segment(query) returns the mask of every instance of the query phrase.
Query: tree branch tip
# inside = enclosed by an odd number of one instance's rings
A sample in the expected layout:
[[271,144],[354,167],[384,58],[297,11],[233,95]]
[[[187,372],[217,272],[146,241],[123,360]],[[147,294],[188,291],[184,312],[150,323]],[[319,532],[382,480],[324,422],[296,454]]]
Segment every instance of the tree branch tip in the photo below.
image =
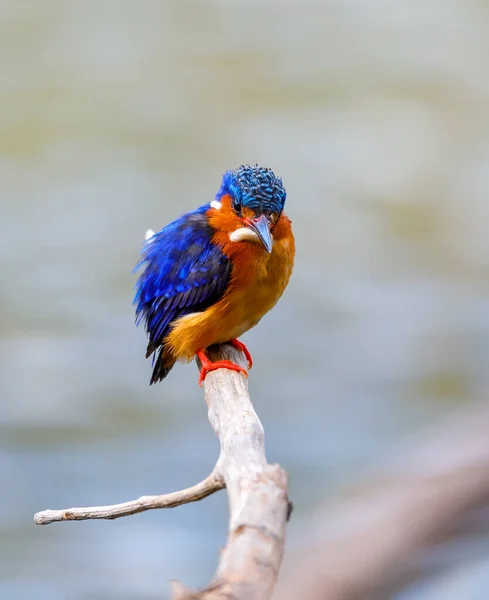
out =
[[79,520],[99,519],[112,520],[122,517],[128,516],[149,510],[175,507],[200,500],[224,488],[226,484],[221,474],[214,469],[210,475],[200,482],[188,488],[161,495],[146,495],[125,503],[103,506],[96,506],[53,510],[49,509],[34,514],[34,522],[39,525],[45,525],[55,522]]
[[45,524],[44,519],[44,514],[48,511],[40,511],[36,513],[35,514],[33,518],[34,522],[34,523],[38,525],[42,525]]
[[72,509],[56,510],[51,509],[47,509],[34,514],[34,520],[35,524],[40,525],[46,525],[55,522],[63,521],[76,520],[76,516]]

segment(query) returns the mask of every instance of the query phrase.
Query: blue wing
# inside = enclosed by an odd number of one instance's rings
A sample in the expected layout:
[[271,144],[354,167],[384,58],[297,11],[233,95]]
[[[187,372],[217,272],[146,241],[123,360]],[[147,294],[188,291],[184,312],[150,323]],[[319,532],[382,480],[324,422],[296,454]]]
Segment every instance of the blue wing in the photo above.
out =
[[206,211],[210,208],[206,205],[181,217],[165,227],[145,244],[139,265],[144,265],[144,270],[137,282],[134,303],[136,307],[136,323],[144,320],[149,339],[147,357],[163,344],[175,320],[184,315],[205,310],[221,298],[226,288],[231,270],[231,263],[218,246],[211,243],[214,231],[208,222]]

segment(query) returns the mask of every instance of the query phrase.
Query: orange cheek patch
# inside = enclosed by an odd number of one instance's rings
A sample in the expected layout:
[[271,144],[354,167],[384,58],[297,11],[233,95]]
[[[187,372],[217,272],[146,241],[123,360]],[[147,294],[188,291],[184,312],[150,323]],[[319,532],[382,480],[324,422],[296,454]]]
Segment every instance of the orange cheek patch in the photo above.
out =
[[224,194],[220,199],[221,204],[222,202],[223,207],[225,207],[229,210],[232,206],[232,199],[230,195],[228,194]]
[[242,225],[240,220],[232,207],[232,198],[227,194],[222,196],[221,201],[221,208],[218,210],[211,209],[209,212],[209,222],[211,226],[219,232],[229,232],[233,231]]

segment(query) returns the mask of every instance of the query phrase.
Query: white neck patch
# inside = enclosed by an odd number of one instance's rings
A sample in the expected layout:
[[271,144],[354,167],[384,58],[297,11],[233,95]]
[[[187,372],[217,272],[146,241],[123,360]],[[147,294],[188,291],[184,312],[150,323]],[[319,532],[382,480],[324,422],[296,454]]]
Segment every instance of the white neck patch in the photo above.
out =
[[214,200],[210,202],[210,206],[215,209],[218,210],[219,210],[222,208],[222,204],[218,201],[216,200]]
[[231,242],[248,241],[259,241],[257,234],[252,230],[247,227],[243,227],[237,229],[229,234],[229,238]]

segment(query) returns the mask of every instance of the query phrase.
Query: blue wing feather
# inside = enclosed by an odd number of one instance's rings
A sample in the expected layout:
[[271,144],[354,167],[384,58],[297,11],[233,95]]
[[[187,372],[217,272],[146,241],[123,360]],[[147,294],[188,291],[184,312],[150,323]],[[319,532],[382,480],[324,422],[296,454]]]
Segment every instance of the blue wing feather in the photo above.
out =
[[165,227],[145,244],[138,266],[144,266],[144,270],[137,281],[134,302],[136,306],[136,323],[144,320],[149,339],[147,357],[164,343],[174,321],[180,317],[190,313],[203,311],[221,298],[226,288],[231,270],[231,263],[218,246],[212,244],[213,228],[209,225],[206,213],[209,207],[205,205],[195,211],[182,216]]

